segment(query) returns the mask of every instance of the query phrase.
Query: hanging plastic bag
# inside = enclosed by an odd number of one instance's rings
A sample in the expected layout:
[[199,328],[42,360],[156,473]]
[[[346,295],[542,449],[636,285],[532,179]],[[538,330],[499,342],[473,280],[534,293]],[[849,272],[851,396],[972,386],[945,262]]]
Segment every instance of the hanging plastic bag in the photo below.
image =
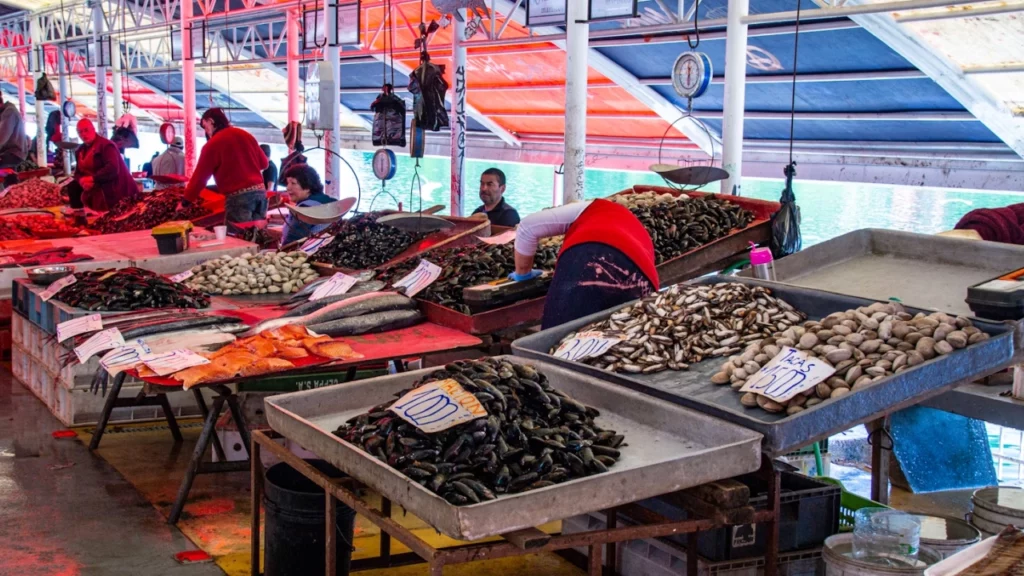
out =
[[776,259],[798,252],[802,246],[802,241],[800,229],[800,209],[796,202],[795,195],[792,187],[796,162],[791,162],[784,170],[786,181],[780,200],[782,205],[780,210],[772,216],[772,228],[771,251]]
[[44,72],[36,83],[34,94],[34,97],[39,100],[48,101],[56,101],[57,97],[56,92],[46,74]]
[[405,127],[406,113],[405,101],[396,95],[391,84],[385,84],[382,91],[371,105],[371,109],[374,113],[372,137],[373,146],[389,146],[406,147]]
[[137,120],[132,114],[125,113],[115,122],[115,126],[112,132],[111,141],[118,145],[119,149],[139,148],[139,141],[137,135]]
[[414,96],[414,116],[417,121],[417,125],[426,130],[435,132],[449,126],[449,120],[448,113],[445,107],[446,93],[449,87],[444,77],[444,66],[432,64],[426,56],[410,76],[409,90]]

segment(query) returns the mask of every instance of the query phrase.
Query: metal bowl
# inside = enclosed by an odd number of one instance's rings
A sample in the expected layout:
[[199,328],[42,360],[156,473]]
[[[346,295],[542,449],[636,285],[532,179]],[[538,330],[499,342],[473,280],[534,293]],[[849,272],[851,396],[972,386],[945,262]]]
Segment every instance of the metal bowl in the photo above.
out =
[[46,286],[64,277],[74,273],[76,267],[68,265],[57,265],[53,266],[38,267],[27,269],[26,273],[28,277],[34,284]]

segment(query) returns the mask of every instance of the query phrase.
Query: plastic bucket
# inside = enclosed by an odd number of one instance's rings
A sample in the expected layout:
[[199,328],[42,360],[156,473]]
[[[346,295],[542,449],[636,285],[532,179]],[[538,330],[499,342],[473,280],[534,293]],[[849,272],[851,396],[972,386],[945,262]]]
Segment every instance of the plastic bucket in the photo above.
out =
[[1007,525],[1024,526],[1024,490],[1012,487],[990,487],[977,490],[972,497],[973,510],[971,516],[971,523],[985,534],[990,535],[999,534]]
[[[266,474],[263,503],[265,511],[265,537],[264,576],[305,576],[325,573],[325,517],[326,503],[323,489],[285,463],[280,463],[269,468]],[[337,501],[336,528],[337,576],[348,576],[352,549],[355,511]],[[306,460],[309,464],[333,478],[342,477],[342,473],[323,460]]]
[[825,564],[825,576],[915,576],[922,575],[927,567],[941,560],[939,554],[926,546],[922,545],[918,551],[919,567],[889,567],[852,558],[853,540],[853,535],[848,533],[831,536],[826,539],[822,553]]
[[943,559],[980,541],[982,536],[979,530],[965,521],[957,518],[918,514],[914,514],[921,521],[921,529],[920,542],[922,546],[926,546],[939,554]]

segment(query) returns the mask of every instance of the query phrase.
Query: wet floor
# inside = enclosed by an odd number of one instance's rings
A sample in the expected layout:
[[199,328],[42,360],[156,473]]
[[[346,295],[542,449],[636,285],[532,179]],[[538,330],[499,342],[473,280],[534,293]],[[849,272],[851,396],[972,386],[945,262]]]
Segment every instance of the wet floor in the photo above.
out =
[[165,519],[124,477],[75,438],[55,439],[51,433],[64,428],[37,398],[13,379],[8,371],[0,369],[0,542],[0,576],[102,576],[171,575],[178,576],[223,575],[222,571],[212,563],[181,565],[174,559],[175,554],[197,548],[177,529],[167,524]]

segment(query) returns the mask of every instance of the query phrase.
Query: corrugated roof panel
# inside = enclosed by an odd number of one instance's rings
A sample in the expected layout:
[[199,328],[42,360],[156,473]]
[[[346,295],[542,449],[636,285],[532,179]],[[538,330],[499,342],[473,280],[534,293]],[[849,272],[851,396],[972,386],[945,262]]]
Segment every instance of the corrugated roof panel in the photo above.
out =
[[[801,140],[866,141],[963,142],[1001,142],[982,122],[974,120],[955,121],[828,120],[802,120],[795,123],[795,139]],[[789,138],[789,120],[771,120],[747,119],[744,123],[744,139],[762,139],[785,140]],[[717,130],[721,131],[721,120],[713,119],[705,121]]]

